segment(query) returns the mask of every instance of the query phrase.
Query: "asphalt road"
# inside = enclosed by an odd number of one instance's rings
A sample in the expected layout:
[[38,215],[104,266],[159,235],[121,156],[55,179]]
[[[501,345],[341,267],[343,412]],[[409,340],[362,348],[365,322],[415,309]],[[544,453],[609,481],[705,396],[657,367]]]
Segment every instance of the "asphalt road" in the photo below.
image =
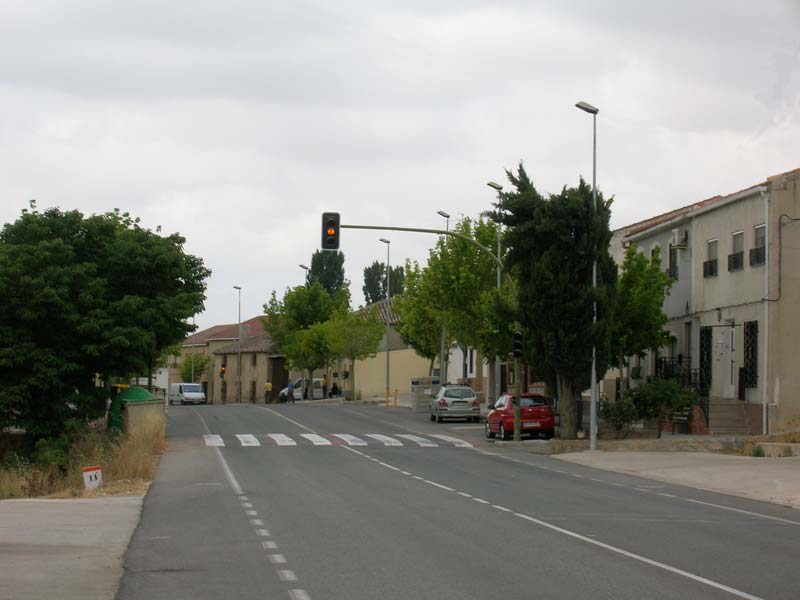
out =
[[800,598],[800,572],[796,563],[800,540],[800,515],[790,509],[572,465],[484,439],[481,428],[467,423],[436,424],[407,410],[365,406],[297,405],[170,407],[169,424],[170,449],[163,458],[126,557],[118,599],[207,598],[318,600],[541,598],[589,599],[738,598]]

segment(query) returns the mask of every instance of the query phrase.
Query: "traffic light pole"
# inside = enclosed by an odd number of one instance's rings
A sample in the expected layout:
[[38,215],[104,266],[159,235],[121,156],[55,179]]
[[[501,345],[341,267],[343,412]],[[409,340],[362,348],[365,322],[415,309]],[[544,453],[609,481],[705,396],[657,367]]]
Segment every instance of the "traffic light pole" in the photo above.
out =
[[[502,271],[503,265],[498,255],[496,255],[487,247],[467,236],[455,231],[434,229],[387,226],[355,225],[339,224],[340,228],[375,230],[384,230],[421,233],[429,233],[437,235],[446,235],[461,239],[473,245],[492,257],[495,262]],[[514,361],[515,395],[517,400],[514,412],[514,441],[521,441],[521,391],[522,393],[520,359],[515,356]],[[506,277],[515,302],[518,302],[517,290],[513,280],[507,272]],[[515,331],[521,328],[519,321],[515,321],[514,325]]]

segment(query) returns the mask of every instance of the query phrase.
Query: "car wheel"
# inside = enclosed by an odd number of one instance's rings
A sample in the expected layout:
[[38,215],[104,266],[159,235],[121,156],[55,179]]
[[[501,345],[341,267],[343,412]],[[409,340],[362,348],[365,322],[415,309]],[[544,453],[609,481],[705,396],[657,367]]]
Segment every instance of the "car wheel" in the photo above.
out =
[[553,438],[554,436],[554,431],[552,430],[546,430],[544,434],[545,439],[549,440]]
[[486,437],[490,439],[494,439],[496,434],[490,431],[490,429],[488,421],[485,424],[485,433]]
[[436,419],[436,418],[433,412],[430,412],[430,421],[435,421]]
[[442,423],[443,421],[443,419],[439,412],[440,411],[437,411],[436,416],[436,422],[438,423]]
[[499,425],[499,429],[498,436],[501,440],[505,440],[506,438],[506,434],[503,422],[501,421]]

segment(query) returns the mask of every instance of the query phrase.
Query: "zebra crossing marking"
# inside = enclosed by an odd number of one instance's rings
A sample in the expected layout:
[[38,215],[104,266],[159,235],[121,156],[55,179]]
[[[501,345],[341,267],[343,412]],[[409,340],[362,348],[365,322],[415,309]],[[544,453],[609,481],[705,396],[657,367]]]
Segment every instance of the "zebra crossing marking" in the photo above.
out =
[[376,440],[377,441],[382,442],[384,446],[392,446],[390,447],[402,446],[403,444],[398,440],[389,436],[381,434],[366,434],[366,436]]
[[438,447],[438,444],[423,437],[411,434],[398,434],[397,438],[398,437],[414,442],[419,446],[424,447]]
[[[395,434],[391,436],[383,434],[358,434],[364,437],[348,434],[325,434],[325,436],[314,433],[303,433],[291,434],[301,439],[293,439],[291,435],[280,433],[270,433],[268,434],[232,434],[242,447],[277,446],[297,446],[301,445],[328,446],[336,445],[356,446],[381,445],[385,447],[399,447],[415,445],[419,447],[433,448],[445,445],[464,448],[473,448],[472,444],[456,437],[439,434],[426,434],[438,440],[437,442],[422,436],[410,434]],[[203,434],[206,446],[215,447],[225,447],[226,443],[220,434]],[[263,442],[266,438],[270,443]]]
[[348,434],[332,434],[333,436],[342,440],[349,446],[368,446],[367,442],[360,438],[356,436]]
[[214,434],[204,434],[204,439],[207,446],[218,447],[223,447],[226,445],[220,435]]
[[278,446],[296,446],[297,444],[294,440],[287,435],[283,434],[267,434],[270,438],[274,440]]
[[317,434],[309,433],[301,433],[300,436],[312,442],[313,445],[318,446],[328,446],[332,444],[329,440]]
[[251,434],[236,434],[237,439],[241,442],[241,445],[246,447],[253,446],[259,446],[261,445],[257,438]]

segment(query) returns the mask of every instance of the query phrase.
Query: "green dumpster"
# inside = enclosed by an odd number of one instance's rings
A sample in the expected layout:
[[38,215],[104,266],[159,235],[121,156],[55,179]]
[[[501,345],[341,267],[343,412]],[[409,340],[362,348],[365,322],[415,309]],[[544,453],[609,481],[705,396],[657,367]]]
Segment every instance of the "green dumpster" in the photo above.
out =
[[140,402],[147,402],[158,401],[157,397],[152,394],[144,388],[137,386],[131,386],[119,393],[112,401],[109,409],[107,425],[110,428],[122,430],[124,425],[123,412],[123,403]]

